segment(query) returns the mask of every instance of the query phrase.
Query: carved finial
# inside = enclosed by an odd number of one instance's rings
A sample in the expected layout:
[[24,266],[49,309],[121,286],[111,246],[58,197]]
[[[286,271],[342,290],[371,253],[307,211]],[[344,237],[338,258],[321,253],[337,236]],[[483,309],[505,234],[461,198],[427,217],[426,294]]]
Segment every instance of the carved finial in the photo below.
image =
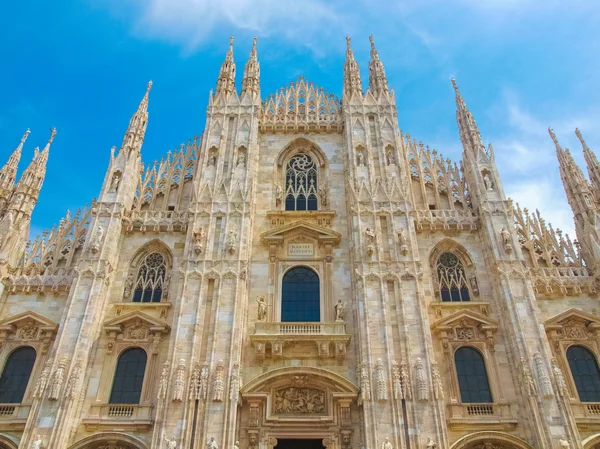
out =
[[21,144],[24,144],[27,139],[29,134],[30,134],[30,129],[28,128],[24,134],[21,140]]
[[50,137],[48,141],[48,144],[51,144],[53,141],[57,131],[55,127],[51,127],[50,130]]
[[252,50],[255,51],[256,51],[257,42],[257,38],[256,35],[253,39],[253,45]]
[[233,49],[234,40],[234,36],[232,34],[230,37],[230,49]]
[[453,78],[452,77],[451,82],[453,86],[453,87],[458,94],[459,92],[458,87],[455,79]]
[[556,135],[551,127],[548,127],[548,131],[551,138],[555,144],[555,145],[559,145],[557,140]]
[[347,49],[350,49],[351,39],[350,35],[349,37],[348,35],[346,38],[347,45]]

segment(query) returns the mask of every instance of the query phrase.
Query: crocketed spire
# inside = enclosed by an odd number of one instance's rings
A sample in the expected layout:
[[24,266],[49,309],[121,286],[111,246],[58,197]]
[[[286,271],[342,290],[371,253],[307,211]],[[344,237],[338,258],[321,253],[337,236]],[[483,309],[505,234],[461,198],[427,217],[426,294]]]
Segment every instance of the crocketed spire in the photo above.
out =
[[374,42],[374,38],[372,34],[369,38],[371,45],[369,68],[369,89],[373,95],[378,96],[385,93],[389,93],[388,87],[388,83],[385,72],[384,66],[379,57]]
[[486,152],[482,139],[474,118],[472,114],[466,106],[465,102],[459,90],[455,79],[452,79],[451,81],[455,91],[456,103],[457,110],[456,115],[460,137],[464,150],[469,152],[476,156],[479,150]]
[[253,44],[248,61],[247,62],[244,69],[244,74],[242,82],[242,94],[255,95],[258,97],[260,96],[260,65],[258,61],[256,47],[258,38],[254,37]]
[[351,39],[349,36],[345,38],[347,42],[346,57],[344,65],[344,96],[350,97],[354,92],[362,96],[362,82],[360,76],[359,66],[355,59],[351,46]]
[[13,152],[4,166],[0,170],[0,196],[4,196],[2,193],[13,188],[15,181],[19,163],[22,152],[23,146],[30,132],[28,128],[17,147]]
[[234,37],[230,36],[230,45],[226,54],[226,58],[221,67],[219,77],[217,81],[216,92],[215,91],[216,96],[221,95],[227,96],[234,92],[235,92],[235,80],[236,66],[235,66],[233,49]]
[[21,176],[15,190],[16,193],[27,193],[37,199],[45,177],[47,160],[48,160],[50,148],[56,134],[56,128],[50,128],[50,137],[41,153],[37,147],[34,151],[34,157]]
[[140,102],[136,112],[135,112],[130,120],[128,127],[123,140],[122,148],[136,144],[139,151],[143,142],[148,121],[148,111],[149,95],[153,82],[149,80],[145,94]]
[[581,143],[582,144],[584,156],[586,163],[591,185],[595,196],[596,201],[600,202],[600,164],[594,152],[589,148],[584,139],[579,129],[576,128],[575,132]]

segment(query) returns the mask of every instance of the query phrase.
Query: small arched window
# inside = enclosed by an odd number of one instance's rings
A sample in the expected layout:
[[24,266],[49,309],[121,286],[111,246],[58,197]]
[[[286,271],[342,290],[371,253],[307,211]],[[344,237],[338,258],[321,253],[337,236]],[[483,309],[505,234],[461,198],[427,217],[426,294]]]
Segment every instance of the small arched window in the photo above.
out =
[[600,402],[600,371],[597,362],[593,353],[583,346],[570,346],[567,351],[567,358],[576,388],[581,402]]
[[0,403],[8,404],[9,403],[21,403],[23,399],[32,371],[36,358],[36,352],[33,347],[25,346],[15,350],[9,355],[0,378]]
[[145,351],[140,348],[130,348],[121,353],[118,360],[113,382],[109,403],[112,404],[139,404],[140,400],[146,366],[147,356]]
[[284,275],[282,285],[281,318],[281,322],[320,322],[320,283],[318,275],[313,270],[306,267],[297,267],[290,270]]
[[436,270],[438,279],[438,287],[442,302],[451,302],[470,301],[470,295],[468,287],[464,268],[462,263],[458,257],[453,253],[449,252],[443,252],[438,259]]
[[484,359],[480,352],[471,347],[461,347],[455,353],[455,363],[462,403],[492,403],[492,398],[486,369]]
[[133,302],[160,302],[165,288],[167,268],[164,256],[157,251],[146,256],[141,263],[138,269],[134,285]]
[[285,210],[318,210],[317,190],[318,186],[317,171],[317,166],[310,156],[303,153],[299,153],[291,158],[286,168]]

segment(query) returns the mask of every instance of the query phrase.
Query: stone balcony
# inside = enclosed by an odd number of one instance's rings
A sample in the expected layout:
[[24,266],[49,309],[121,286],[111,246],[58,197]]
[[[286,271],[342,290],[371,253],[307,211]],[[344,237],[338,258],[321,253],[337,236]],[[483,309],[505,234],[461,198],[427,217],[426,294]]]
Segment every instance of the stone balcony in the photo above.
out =
[[461,231],[465,230],[470,231],[474,231],[478,229],[478,217],[470,210],[416,210],[411,213],[415,223],[416,232],[437,231]]
[[451,430],[509,430],[513,429],[517,426],[518,421],[510,404],[486,403],[470,403],[466,404],[447,404],[447,422]]
[[346,323],[342,321],[337,321],[332,323],[312,322],[257,322],[255,332],[250,338],[255,350],[256,358],[275,357],[309,357],[316,356],[324,358],[331,357],[346,358],[346,349],[351,337],[346,332]]
[[171,232],[175,231],[186,232],[189,218],[189,213],[186,211],[169,211],[147,210],[141,211],[134,211],[122,218],[122,222],[124,229],[128,232],[138,231],[143,232]]
[[123,404],[103,404],[99,405],[92,405],[87,415],[82,421],[88,430],[123,428],[130,430],[146,430],[152,427],[153,423],[152,413],[153,405]]
[[585,267],[543,267],[541,268],[533,268],[531,271],[535,292],[537,293],[552,297],[562,297],[566,295],[571,295],[575,296],[585,292],[589,294],[596,294],[596,287],[594,279]]
[[571,402],[571,409],[578,427],[581,430],[596,430],[600,429],[600,403],[587,403]]
[[31,406],[32,405],[16,404],[0,404],[0,431],[13,430],[23,430],[27,422]]

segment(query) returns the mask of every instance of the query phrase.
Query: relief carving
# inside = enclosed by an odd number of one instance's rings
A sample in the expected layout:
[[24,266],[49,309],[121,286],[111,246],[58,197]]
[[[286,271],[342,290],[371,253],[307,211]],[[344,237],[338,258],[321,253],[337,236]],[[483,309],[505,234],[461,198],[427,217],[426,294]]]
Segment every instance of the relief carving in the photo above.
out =
[[375,364],[376,377],[377,387],[377,401],[383,401],[388,399],[387,384],[385,372],[382,360],[378,358]]
[[213,382],[213,401],[218,402],[223,402],[224,386],[224,364],[223,360],[219,360],[216,365],[215,372],[215,376]]
[[148,338],[149,328],[139,319],[135,319],[132,324],[125,329],[124,335],[125,339],[132,340],[144,340]]
[[427,378],[424,366],[423,360],[417,357],[415,365],[415,375],[417,387],[418,399],[420,401],[429,401],[429,392]]
[[30,319],[26,321],[24,325],[18,330],[17,334],[17,338],[23,340],[34,340],[38,337],[39,327],[36,322]]
[[183,400],[185,385],[185,359],[181,358],[175,372],[173,384],[173,401],[181,401]]
[[326,412],[325,403],[325,392],[314,388],[304,388],[288,387],[275,392],[275,396],[273,408],[274,413],[281,414],[323,414]]

